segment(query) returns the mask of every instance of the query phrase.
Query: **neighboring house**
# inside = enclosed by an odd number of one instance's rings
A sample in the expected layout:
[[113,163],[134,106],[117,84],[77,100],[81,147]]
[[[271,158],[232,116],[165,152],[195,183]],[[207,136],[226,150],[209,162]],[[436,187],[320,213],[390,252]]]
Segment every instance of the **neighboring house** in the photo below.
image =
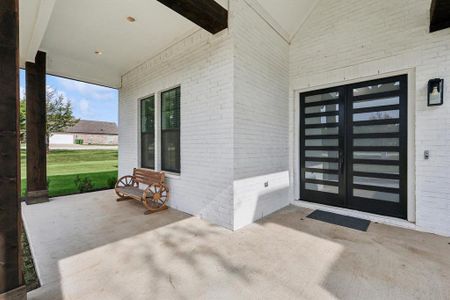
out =
[[[114,5],[105,5],[105,1],[54,1],[54,5],[31,5],[31,1],[21,1],[20,8],[26,16],[40,16],[45,19],[21,18],[21,65],[34,60],[38,48],[47,53],[47,73],[119,89],[119,176],[129,174],[136,166],[166,171],[171,194],[170,206],[233,230],[239,229],[289,204],[323,209],[450,236],[450,83],[450,30],[448,22],[448,0],[406,0],[402,1],[340,0],[283,1],[241,0],[218,1],[228,12],[228,16],[211,1],[184,1],[190,4],[179,8],[213,34],[206,31],[157,1],[139,0],[132,2],[115,0]],[[428,92],[433,96],[444,92],[444,105],[427,106]],[[83,137],[85,143],[96,142],[85,137],[105,134],[84,130],[69,132],[75,137]],[[428,89],[428,81],[435,78],[445,79],[445,86]],[[37,38],[32,32],[43,33]]]
[[113,122],[109,122],[85,120],[80,120],[77,124],[64,130],[64,132],[58,133],[54,133],[50,138],[50,144],[76,144],[74,143],[83,144],[110,145],[118,145],[118,131],[117,124]]

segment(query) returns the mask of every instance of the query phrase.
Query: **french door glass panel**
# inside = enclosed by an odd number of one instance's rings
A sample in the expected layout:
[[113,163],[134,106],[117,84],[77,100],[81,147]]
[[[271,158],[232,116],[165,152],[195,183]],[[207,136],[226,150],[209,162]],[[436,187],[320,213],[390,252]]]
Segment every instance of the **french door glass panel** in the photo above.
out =
[[344,97],[343,89],[336,88],[301,95],[302,106],[303,108],[301,112],[303,121],[301,146],[304,159],[302,161],[302,193],[307,197],[313,199],[320,199],[320,202],[329,204],[334,203],[340,203],[344,197],[345,182],[343,179],[343,171],[342,166],[344,141],[341,137],[341,132],[343,128],[342,118],[344,113],[344,106],[341,104]]
[[407,78],[406,75],[305,93],[300,94],[300,116],[301,196],[303,200],[350,208],[397,217],[406,218],[407,153]]

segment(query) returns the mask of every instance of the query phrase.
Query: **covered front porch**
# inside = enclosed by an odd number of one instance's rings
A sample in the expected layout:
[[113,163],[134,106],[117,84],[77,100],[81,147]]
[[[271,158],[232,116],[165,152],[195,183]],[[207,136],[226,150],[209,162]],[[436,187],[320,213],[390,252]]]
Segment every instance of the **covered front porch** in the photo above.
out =
[[[315,202],[318,198],[306,197],[301,185],[309,181],[309,190],[321,189],[343,203],[351,201],[355,190],[370,191],[359,198],[396,203],[408,199],[408,221],[413,228],[450,236],[450,211],[448,101],[442,97],[449,94],[450,60],[449,4],[448,0],[386,1],[292,1],[296,5],[260,0],[138,0],[133,4],[123,1],[4,0],[0,6],[0,195],[0,299],[25,299],[20,240],[23,216],[42,286],[28,295],[32,299],[136,299],[325,298],[448,299],[450,271],[449,238],[372,223],[366,233],[307,218],[311,210],[294,207],[302,201]],[[45,146],[46,112],[45,100],[46,73],[119,89],[119,175],[129,174],[136,166],[166,172],[171,195],[168,212],[146,216],[137,202],[116,202],[112,191],[48,199]],[[341,119],[344,105],[351,109],[351,86],[393,76],[408,76],[408,89],[401,87],[402,102],[380,106],[377,97],[360,95],[369,106],[347,110],[368,115],[365,125],[385,125],[387,119],[402,119],[409,126],[393,132],[369,131],[360,135],[359,147],[341,130],[352,127],[353,118]],[[20,203],[19,68],[26,68],[27,94],[27,201],[31,206]],[[403,153],[404,160],[360,159],[365,178],[391,177],[389,183],[372,180],[352,189],[351,161],[353,145],[365,154]],[[302,124],[300,93],[335,87],[347,95],[345,101],[326,98],[308,114],[314,124]],[[308,129],[333,128],[338,132],[312,131],[309,148],[314,153],[302,156],[320,164],[309,165],[310,179],[301,163],[300,129]],[[389,110],[405,115],[401,118],[378,113]],[[396,136],[408,134],[408,147]],[[395,166],[381,169],[364,169],[372,165]],[[333,115],[341,124],[323,121]],[[429,97],[440,96],[434,105]]]
[[378,224],[372,222],[366,232],[330,224],[308,218],[312,210],[290,206],[236,232],[231,231],[173,209],[149,217],[142,214],[143,207],[134,201],[116,203],[114,191],[103,191],[88,194],[55,198],[44,204],[23,207],[23,217],[42,287],[29,293],[28,299],[244,299],[352,299],[448,299],[450,295],[448,281],[450,274],[449,239],[435,235]]

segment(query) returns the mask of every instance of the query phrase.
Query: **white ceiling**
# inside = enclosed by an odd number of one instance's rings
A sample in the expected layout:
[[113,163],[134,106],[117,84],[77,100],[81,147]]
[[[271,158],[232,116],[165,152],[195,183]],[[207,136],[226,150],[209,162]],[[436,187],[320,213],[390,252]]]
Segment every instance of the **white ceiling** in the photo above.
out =
[[[47,73],[113,87],[120,87],[120,79],[123,74],[200,28],[155,0],[20,0],[20,46],[21,66],[23,67],[26,61],[33,61],[35,53],[39,49],[47,52]],[[318,0],[245,0],[253,7],[284,36],[289,41],[307,17]],[[228,0],[215,0],[224,7],[228,8]],[[130,23],[125,19],[129,16],[135,17],[136,22]],[[96,50],[102,51],[102,55],[95,55]]]
[[311,12],[319,0],[257,0],[260,6],[280,25],[287,35],[286,38],[290,41],[304,22]]

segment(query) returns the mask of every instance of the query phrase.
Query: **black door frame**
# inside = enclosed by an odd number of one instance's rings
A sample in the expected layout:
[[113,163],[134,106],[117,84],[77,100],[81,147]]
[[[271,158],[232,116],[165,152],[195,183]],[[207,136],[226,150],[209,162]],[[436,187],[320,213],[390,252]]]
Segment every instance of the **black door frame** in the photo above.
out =
[[[342,85],[300,93],[299,117],[300,137],[299,149],[300,171],[300,195],[303,200],[333,206],[346,208],[405,219],[407,218],[408,172],[408,75],[404,74]],[[400,89],[397,93],[389,92],[380,95],[394,94],[400,98],[398,107],[399,113],[399,131],[397,135],[399,139],[399,147],[394,150],[399,152],[399,175],[378,174],[379,178],[394,179],[399,179],[399,203],[357,197],[353,196],[353,147],[352,143],[353,135],[353,108],[351,104],[353,100],[353,88],[392,82],[400,81]],[[339,149],[344,152],[339,154],[339,196],[327,193],[305,190],[305,160],[304,156],[305,150],[305,106],[304,99],[308,96],[326,93],[333,91],[339,91]],[[373,147],[363,150],[375,150],[388,151],[390,147]],[[368,123],[374,124],[379,123],[387,124],[389,120],[376,120]],[[393,189],[380,187],[375,190],[389,192]],[[389,137],[391,134],[379,134],[379,137]],[[305,200],[305,192],[310,195]],[[331,125],[321,125],[326,127]],[[324,171],[333,173],[332,171]]]
[[[339,133],[338,137],[339,145],[338,147],[329,147],[325,146],[315,147],[309,147],[306,149],[306,146],[304,142],[306,134],[306,130],[305,126],[301,126],[300,131],[300,182],[300,194],[304,196],[307,192],[311,198],[316,199],[318,203],[329,205],[345,207],[345,201],[346,177],[345,168],[342,167],[342,156],[345,151],[345,137],[341,134],[345,129],[345,124],[341,121],[345,119],[345,112],[344,108],[345,94],[345,89],[339,85],[338,87],[334,87],[311,91],[300,94],[300,103],[304,102],[304,99],[309,96],[320,94],[335,92],[339,92],[339,98],[332,102],[339,104],[339,109],[338,113],[339,119],[339,123],[333,123],[310,125],[308,128],[338,127]],[[305,171],[317,171],[324,174],[334,174],[338,176],[339,180],[339,192],[337,195],[329,193],[318,192],[304,189],[306,181],[313,183],[321,183],[314,180],[308,179],[305,178]],[[338,170],[317,170],[306,168],[305,163],[305,159],[302,159],[302,153],[305,153],[305,150],[326,150],[331,151],[338,150],[339,159],[321,158],[310,159],[313,161],[336,163],[338,164]],[[305,111],[300,104],[300,122],[305,119]]]

